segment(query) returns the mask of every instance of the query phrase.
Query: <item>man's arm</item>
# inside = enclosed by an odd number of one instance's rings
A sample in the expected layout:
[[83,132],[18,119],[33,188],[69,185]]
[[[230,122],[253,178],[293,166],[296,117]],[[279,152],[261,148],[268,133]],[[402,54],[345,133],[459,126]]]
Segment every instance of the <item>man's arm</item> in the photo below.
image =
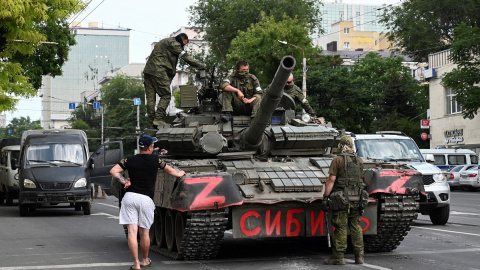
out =
[[327,196],[330,196],[332,190],[335,182],[336,180],[336,176],[331,174],[330,174],[325,185],[325,190],[324,194]]
[[110,174],[115,178],[117,178],[119,182],[127,187],[130,185],[126,185],[130,182],[130,179],[125,179],[123,175],[122,174],[124,171],[121,166],[117,164],[110,170]]
[[170,175],[174,176],[175,177],[181,177],[185,175],[185,172],[183,171],[178,171],[178,172],[172,167],[167,164],[164,169],[164,171]]
[[244,95],[240,89],[234,87],[230,84],[231,78],[230,76],[227,80],[226,78],[221,85],[221,89],[224,91],[231,92],[235,93],[238,97],[238,98],[242,100],[244,99]]

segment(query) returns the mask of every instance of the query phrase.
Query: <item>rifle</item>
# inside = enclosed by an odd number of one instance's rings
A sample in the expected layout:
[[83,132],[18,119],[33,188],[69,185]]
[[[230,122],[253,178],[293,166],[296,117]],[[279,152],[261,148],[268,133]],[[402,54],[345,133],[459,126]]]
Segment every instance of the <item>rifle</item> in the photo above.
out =
[[330,230],[330,221],[329,214],[330,210],[325,211],[324,209],[325,216],[326,222],[327,239],[328,243],[328,247],[331,248]]

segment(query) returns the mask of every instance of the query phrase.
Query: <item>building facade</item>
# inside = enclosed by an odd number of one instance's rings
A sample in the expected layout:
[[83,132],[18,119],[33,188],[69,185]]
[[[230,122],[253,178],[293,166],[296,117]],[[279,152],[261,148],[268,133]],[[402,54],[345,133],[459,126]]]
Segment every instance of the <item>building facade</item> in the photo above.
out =
[[381,33],[373,31],[357,31],[353,26],[353,21],[340,21],[335,23],[331,27],[332,30],[330,34],[322,36],[316,39],[314,45],[323,49],[327,49],[333,43],[335,43],[335,48],[339,50],[350,51],[360,50],[363,51],[377,51],[388,50],[390,46],[390,43],[385,33]]
[[98,23],[89,23],[88,27],[75,26],[71,27],[71,31],[76,35],[76,45],[71,47],[68,60],[63,67],[63,75],[53,78],[49,76],[45,76],[43,80],[43,84],[40,90],[42,98],[42,120],[41,124],[43,128],[63,128],[68,127],[68,118],[70,118],[73,107],[72,104],[78,105],[84,102],[83,97],[98,90],[100,86],[99,82],[107,73],[121,68],[125,66],[129,63],[129,43],[130,29],[112,29],[98,28]]
[[340,0],[333,2],[326,2],[319,6],[319,9],[322,15],[322,28],[325,32],[324,36],[330,34],[336,30],[331,29],[332,24],[342,21],[350,21],[353,25],[353,30],[358,31],[367,31],[380,33],[388,31],[383,24],[379,23],[379,17],[383,12],[385,6],[377,5],[359,5],[345,4]]
[[480,154],[480,134],[479,130],[480,124],[480,118],[478,115],[472,119],[464,119],[462,115],[462,107],[456,102],[454,90],[442,86],[442,78],[449,72],[453,70],[456,66],[449,58],[450,50],[447,50],[429,55],[429,68],[426,72],[425,76],[429,81],[429,96],[430,118],[430,148],[442,147],[449,148],[459,147],[472,150]]

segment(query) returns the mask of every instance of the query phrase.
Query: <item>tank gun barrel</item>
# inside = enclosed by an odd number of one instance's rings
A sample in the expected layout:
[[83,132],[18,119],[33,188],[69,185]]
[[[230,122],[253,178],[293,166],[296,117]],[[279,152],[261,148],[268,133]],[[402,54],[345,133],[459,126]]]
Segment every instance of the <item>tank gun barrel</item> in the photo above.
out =
[[242,140],[247,147],[257,147],[262,143],[263,133],[266,128],[269,124],[274,111],[275,111],[283,95],[283,90],[288,78],[295,66],[296,62],[295,58],[291,56],[284,56],[282,59],[270,86],[268,90],[264,93],[257,113],[251,124],[242,135]]

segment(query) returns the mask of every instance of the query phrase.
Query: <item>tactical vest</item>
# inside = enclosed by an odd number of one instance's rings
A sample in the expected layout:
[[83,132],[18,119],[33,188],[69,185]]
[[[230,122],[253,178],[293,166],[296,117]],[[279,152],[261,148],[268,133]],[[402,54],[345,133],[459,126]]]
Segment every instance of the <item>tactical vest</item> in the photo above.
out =
[[345,163],[345,175],[337,178],[334,184],[332,192],[339,191],[343,191],[346,196],[350,202],[360,202],[360,194],[364,187],[364,184],[362,178],[362,173],[358,156],[355,159],[355,161],[352,160],[353,155],[349,155],[343,154],[344,159]]

